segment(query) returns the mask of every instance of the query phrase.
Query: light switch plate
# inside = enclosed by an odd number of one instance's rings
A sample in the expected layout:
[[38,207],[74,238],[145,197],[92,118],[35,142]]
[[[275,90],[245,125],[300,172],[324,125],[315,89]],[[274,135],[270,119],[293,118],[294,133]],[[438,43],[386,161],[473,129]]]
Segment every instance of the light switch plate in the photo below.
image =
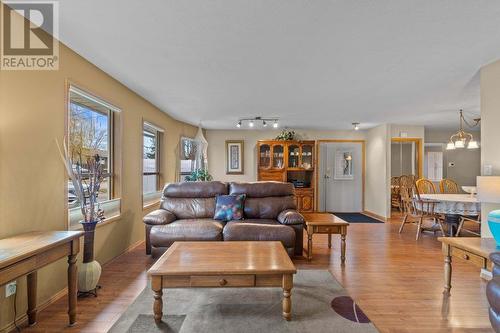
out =
[[6,298],[11,296],[12,295],[16,293],[17,287],[17,281],[13,281],[7,284],[6,283],[5,290],[5,296]]
[[484,165],[483,170],[483,175],[486,176],[491,176],[493,172],[493,168],[492,165]]

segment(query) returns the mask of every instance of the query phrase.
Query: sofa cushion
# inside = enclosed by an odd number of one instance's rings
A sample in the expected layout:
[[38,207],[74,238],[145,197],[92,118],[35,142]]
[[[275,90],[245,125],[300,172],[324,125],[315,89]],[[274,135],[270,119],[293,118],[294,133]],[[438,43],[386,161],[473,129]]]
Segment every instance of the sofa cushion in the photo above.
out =
[[243,217],[243,211],[245,196],[245,194],[241,194],[237,195],[221,195],[217,196],[216,201],[216,205],[214,217],[215,220],[227,221],[234,220],[241,220]]
[[217,241],[222,240],[223,223],[210,219],[181,219],[165,225],[156,225],[151,228],[150,235],[151,245],[158,247],[167,247],[171,245],[176,241]]
[[289,209],[295,209],[296,206],[294,200],[294,196],[286,196],[284,197],[277,197],[255,198],[251,198],[247,197],[245,200],[245,204],[244,208],[245,218],[256,218],[273,219],[277,219],[278,215],[283,211]]
[[163,197],[168,198],[212,198],[218,195],[228,194],[228,188],[227,184],[222,182],[216,181],[200,181],[196,182],[187,182],[171,183],[166,185],[163,190]]
[[294,248],[295,244],[295,231],[289,226],[279,224],[276,220],[266,219],[258,219],[256,220],[232,221],[227,223],[224,228],[223,235],[224,241],[281,241],[286,249]]
[[293,184],[289,183],[269,181],[264,182],[238,183],[234,182],[230,184],[229,194],[246,194],[247,198],[259,198],[272,197],[293,196],[295,195]]
[[167,210],[171,212],[179,219],[199,219],[208,218],[213,219],[214,214],[215,210],[215,197],[207,198],[180,198],[174,197],[172,198],[163,198],[161,204],[161,208]]

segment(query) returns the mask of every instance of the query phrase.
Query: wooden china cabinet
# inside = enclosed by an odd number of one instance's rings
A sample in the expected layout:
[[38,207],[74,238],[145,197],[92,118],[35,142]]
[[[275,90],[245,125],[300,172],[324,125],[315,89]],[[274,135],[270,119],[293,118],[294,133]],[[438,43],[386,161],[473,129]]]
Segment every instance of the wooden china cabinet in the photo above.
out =
[[258,164],[258,181],[274,181],[289,182],[293,183],[295,187],[297,206],[298,210],[302,212],[314,212],[315,164],[315,141],[288,141],[262,140],[257,142]]

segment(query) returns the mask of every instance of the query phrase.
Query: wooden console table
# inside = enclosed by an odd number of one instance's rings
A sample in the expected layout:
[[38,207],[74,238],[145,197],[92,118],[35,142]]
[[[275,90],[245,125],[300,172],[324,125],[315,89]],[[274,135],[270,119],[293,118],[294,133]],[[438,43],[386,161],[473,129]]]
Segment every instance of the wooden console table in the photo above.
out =
[[76,321],[77,285],[77,268],[76,263],[79,250],[79,239],[85,233],[82,231],[51,231],[47,232],[32,232],[23,234],[0,240],[0,287],[27,274],[27,285],[28,309],[27,313],[29,325],[36,324],[37,271],[37,270],[57,260],[66,256],[68,257],[68,305],[69,325],[72,326]]
[[347,228],[349,223],[330,213],[302,213],[306,222],[306,224],[308,239],[307,256],[308,260],[312,260],[313,234],[328,234],[328,248],[331,248],[331,234],[341,234],[341,259],[342,263],[345,263],[346,244]]
[[470,263],[482,269],[491,269],[493,265],[488,256],[493,252],[499,251],[496,244],[495,240],[492,238],[466,237],[439,237],[438,240],[442,242],[442,249],[444,257],[444,276],[445,284],[443,294],[450,294],[452,271],[452,257],[458,258]]

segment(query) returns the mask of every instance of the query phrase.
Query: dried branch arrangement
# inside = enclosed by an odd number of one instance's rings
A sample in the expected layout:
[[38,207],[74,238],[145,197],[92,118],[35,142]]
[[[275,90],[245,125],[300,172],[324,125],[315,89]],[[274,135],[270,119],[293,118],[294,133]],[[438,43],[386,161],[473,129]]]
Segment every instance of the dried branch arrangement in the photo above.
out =
[[64,164],[69,177],[74,187],[76,196],[77,196],[81,211],[84,218],[83,222],[85,223],[98,222],[104,219],[104,212],[97,201],[101,184],[104,178],[103,159],[97,154],[87,158],[86,164],[87,170],[82,169],[82,161],[73,161],[70,156],[68,148],[65,142],[63,140],[63,149],[62,151],[58,141],[56,139],[56,143],[62,160]]

